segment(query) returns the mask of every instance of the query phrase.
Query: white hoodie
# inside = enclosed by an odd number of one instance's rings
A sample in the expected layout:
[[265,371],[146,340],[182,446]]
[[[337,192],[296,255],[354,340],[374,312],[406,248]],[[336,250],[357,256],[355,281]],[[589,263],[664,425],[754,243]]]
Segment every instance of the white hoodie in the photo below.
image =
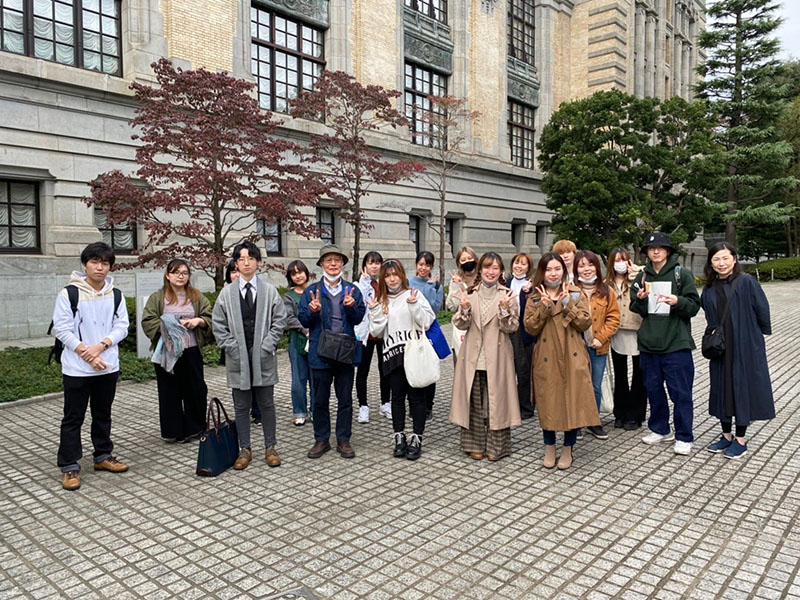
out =
[[[85,273],[74,271],[69,284],[77,287],[79,291],[77,310],[73,318],[67,290],[63,288],[58,294],[53,315],[53,333],[65,346],[62,356],[62,374],[79,377],[104,375],[119,371],[119,360],[118,343],[127,336],[129,322],[124,296],[114,317],[113,278],[106,276],[104,288],[98,292],[87,283]],[[88,346],[100,343],[105,337],[112,341],[111,347],[100,355],[107,365],[106,369],[97,371],[74,351],[82,343]]]
[[376,337],[382,337],[384,341],[383,359],[384,365],[384,374],[388,374],[398,367],[403,365],[404,349],[407,341],[420,337],[429,329],[436,317],[427,301],[420,291],[415,302],[409,303],[407,300],[412,290],[404,290],[395,295],[389,295],[388,308],[388,314],[384,312],[383,306],[379,304],[369,309],[370,319],[370,334]]

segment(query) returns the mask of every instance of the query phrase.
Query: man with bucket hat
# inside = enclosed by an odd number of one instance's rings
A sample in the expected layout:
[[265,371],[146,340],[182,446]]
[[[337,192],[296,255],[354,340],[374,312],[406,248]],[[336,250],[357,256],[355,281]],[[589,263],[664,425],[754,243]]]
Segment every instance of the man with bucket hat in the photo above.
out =
[[[636,278],[631,288],[631,310],[644,317],[638,333],[638,343],[641,367],[650,405],[649,434],[641,440],[650,445],[675,440],[674,453],[682,455],[689,455],[693,440],[693,406],[692,393],[694,366],[691,352],[695,347],[691,332],[691,319],[700,309],[700,300],[691,271],[680,266],[669,236],[661,231],[648,235],[643,246],[649,259],[644,269]],[[674,406],[674,434],[670,429],[667,395],[664,388],[665,384]]]
[[337,398],[336,436],[338,453],[344,458],[353,458],[355,454],[350,442],[352,423],[352,393],[355,367],[360,361],[362,344],[356,339],[354,329],[362,320],[366,312],[366,307],[358,286],[343,279],[342,270],[349,260],[337,244],[328,244],[321,247],[317,263],[323,270],[322,280],[311,285],[303,292],[298,309],[298,319],[309,331],[309,347],[308,356],[312,374],[314,396],[313,423],[315,443],[307,454],[309,458],[318,458],[331,449],[329,438],[331,433],[330,412],[330,393],[332,384]]

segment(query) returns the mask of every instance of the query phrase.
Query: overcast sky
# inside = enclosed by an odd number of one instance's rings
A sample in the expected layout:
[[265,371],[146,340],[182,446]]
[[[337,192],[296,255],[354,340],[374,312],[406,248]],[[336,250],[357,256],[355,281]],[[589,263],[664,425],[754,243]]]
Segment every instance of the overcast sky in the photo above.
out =
[[784,19],[784,23],[778,32],[782,45],[782,58],[789,58],[800,59],[800,1],[796,0],[784,0],[781,10],[781,15]]

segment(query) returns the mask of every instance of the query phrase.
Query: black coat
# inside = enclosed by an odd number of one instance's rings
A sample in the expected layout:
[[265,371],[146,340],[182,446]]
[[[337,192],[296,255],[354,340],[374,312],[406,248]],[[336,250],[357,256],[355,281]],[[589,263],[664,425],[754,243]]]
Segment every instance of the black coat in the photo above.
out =
[[[770,313],[767,299],[759,283],[751,275],[741,274],[736,277],[738,281],[730,310],[733,336],[731,349],[726,335],[726,352],[733,352],[732,391],[736,425],[747,426],[753,421],[773,419],[775,415],[773,394],[766,356],[764,335],[771,335]],[[721,358],[709,360],[710,379],[709,414],[726,421],[732,420],[725,408],[725,359]],[[705,286],[701,300],[708,327],[715,327],[721,317],[717,310],[716,286]],[[730,284],[723,287],[729,299]]]

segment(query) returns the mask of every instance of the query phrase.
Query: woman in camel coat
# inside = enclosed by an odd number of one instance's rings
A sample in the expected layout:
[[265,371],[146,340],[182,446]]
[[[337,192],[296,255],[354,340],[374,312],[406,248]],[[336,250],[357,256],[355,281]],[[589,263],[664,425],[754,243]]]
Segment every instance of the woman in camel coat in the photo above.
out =
[[572,465],[572,447],[576,442],[578,428],[601,425],[594,399],[589,359],[583,334],[591,324],[589,301],[579,288],[568,283],[566,268],[562,259],[557,254],[547,253],[540,260],[534,280],[534,294],[529,298],[524,315],[524,325],[527,332],[538,337],[533,360],[533,378],[537,401],[537,410],[545,444],[544,466],[548,468],[555,466],[555,431],[564,431],[564,446],[557,466],[563,470]]
[[491,460],[498,460],[510,454],[511,448],[510,428],[521,425],[521,420],[515,380],[513,347],[509,335],[517,330],[519,322],[517,305],[512,291],[498,283],[504,267],[500,255],[488,253],[481,257],[478,266],[479,277],[469,292],[460,295],[458,309],[453,318],[454,326],[467,331],[456,362],[450,417],[450,421],[462,427],[461,448],[477,461],[485,455]]

